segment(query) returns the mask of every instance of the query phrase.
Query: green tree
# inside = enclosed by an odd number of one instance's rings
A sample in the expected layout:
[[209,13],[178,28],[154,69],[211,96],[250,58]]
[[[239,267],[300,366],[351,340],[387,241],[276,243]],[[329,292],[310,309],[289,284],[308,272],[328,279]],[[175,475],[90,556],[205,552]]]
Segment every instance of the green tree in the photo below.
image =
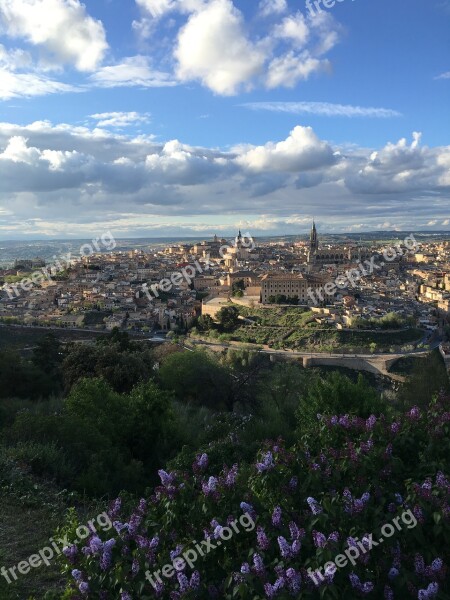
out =
[[222,329],[227,332],[233,331],[239,323],[239,309],[235,306],[226,306],[221,308],[217,315],[217,319]]
[[168,356],[160,368],[159,376],[164,389],[173,391],[177,399],[184,403],[190,403],[196,405],[209,407],[218,410],[229,409],[233,406],[232,378],[229,370],[217,362],[215,358],[203,351],[177,353]]

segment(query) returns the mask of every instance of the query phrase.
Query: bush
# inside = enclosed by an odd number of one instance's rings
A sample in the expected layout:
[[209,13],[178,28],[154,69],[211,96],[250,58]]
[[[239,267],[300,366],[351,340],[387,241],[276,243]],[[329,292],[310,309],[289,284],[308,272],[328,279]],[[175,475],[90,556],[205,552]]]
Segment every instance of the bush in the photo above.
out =
[[[371,592],[373,597],[415,597],[430,585],[439,589],[439,598],[449,598],[445,550],[450,544],[449,482],[445,474],[450,456],[448,398],[442,397],[430,404],[424,412],[417,408],[395,417],[371,415],[367,420],[346,415],[320,416],[314,431],[289,448],[279,441],[264,444],[253,465],[229,465],[218,472],[208,465],[208,456],[198,457],[188,473],[160,471],[161,485],[155,489],[150,502],[141,501],[131,516],[121,511],[119,501],[115,502],[109,513],[117,530],[68,548],[65,569],[73,599],[79,597],[78,586],[86,592],[82,597],[111,599],[122,598],[218,598],[242,600],[261,600],[265,598],[341,598],[349,600]],[[171,578],[162,577],[156,594],[148,577],[194,546],[203,536],[213,547],[189,565],[178,561],[179,573],[172,569]],[[349,565],[323,576],[316,575],[316,587],[309,575],[352,545],[355,538],[361,540],[365,550]],[[381,526],[395,522],[401,526],[384,535],[384,543],[370,549],[370,533],[378,540]],[[312,438],[318,450],[310,451]],[[231,535],[222,529],[230,527]],[[69,574],[75,568],[74,579]]]

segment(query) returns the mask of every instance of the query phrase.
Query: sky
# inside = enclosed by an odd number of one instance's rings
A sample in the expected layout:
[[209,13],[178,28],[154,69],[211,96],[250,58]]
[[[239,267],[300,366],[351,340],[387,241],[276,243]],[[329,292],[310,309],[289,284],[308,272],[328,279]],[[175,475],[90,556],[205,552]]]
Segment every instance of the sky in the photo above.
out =
[[256,235],[305,234],[314,217],[320,232],[359,232],[379,230],[450,230],[450,0],[224,0],[86,0],[0,0],[0,239],[57,239],[99,236],[109,230],[117,237],[140,237],[233,235],[239,227]]

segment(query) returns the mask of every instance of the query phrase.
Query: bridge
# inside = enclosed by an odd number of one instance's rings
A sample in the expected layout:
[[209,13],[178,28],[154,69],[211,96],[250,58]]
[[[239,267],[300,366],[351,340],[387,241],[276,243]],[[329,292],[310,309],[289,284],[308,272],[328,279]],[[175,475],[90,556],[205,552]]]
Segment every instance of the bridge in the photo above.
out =
[[395,381],[402,382],[406,381],[406,377],[390,372],[391,367],[401,358],[410,357],[426,357],[432,349],[392,354],[359,354],[300,352],[288,350],[273,350],[266,347],[262,349],[252,348],[247,344],[236,342],[223,343],[217,342],[208,342],[190,339],[189,344],[207,346],[210,350],[220,352],[226,349],[243,349],[269,355],[272,362],[283,360],[290,360],[301,362],[304,368],[310,368],[324,366],[342,367],[354,370],[367,372],[388,377]]

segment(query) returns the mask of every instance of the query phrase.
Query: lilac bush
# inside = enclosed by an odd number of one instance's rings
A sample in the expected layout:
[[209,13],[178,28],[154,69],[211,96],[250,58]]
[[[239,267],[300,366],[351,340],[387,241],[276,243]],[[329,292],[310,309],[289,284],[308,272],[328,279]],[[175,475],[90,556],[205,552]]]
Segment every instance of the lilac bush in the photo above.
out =
[[[227,465],[219,472],[210,472],[207,453],[197,454],[189,472],[159,470],[161,482],[146,503],[143,499],[130,515],[125,515],[119,499],[113,503],[109,513],[115,527],[101,539],[98,532],[66,551],[65,569],[68,579],[66,598],[139,599],[167,599],[214,598],[250,600],[301,598],[418,598],[449,598],[450,486],[446,469],[450,452],[448,398],[441,396],[430,404],[427,410],[414,408],[394,418],[375,414],[365,420],[351,415],[319,415],[314,432],[301,438],[296,445],[286,448],[281,441],[267,442],[251,464]],[[354,561],[341,568],[331,568],[330,561],[351,548],[365,548]],[[182,556],[200,544],[213,548],[191,564]],[[168,564],[178,565],[166,576],[147,578]],[[255,526],[243,528],[238,521],[245,513]],[[400,524],[391,535],[384,534],[383,525],[395,523]],[[309,574],[324,566],[322,576],[314,580]],[[226,527],[232,531],[232,536],[222,537]],[[408,510],[409,522],[401,519]],[[383,543],[371,544],[384,536]],[[238,531],[232,529],[233,522],[239,527]]]

